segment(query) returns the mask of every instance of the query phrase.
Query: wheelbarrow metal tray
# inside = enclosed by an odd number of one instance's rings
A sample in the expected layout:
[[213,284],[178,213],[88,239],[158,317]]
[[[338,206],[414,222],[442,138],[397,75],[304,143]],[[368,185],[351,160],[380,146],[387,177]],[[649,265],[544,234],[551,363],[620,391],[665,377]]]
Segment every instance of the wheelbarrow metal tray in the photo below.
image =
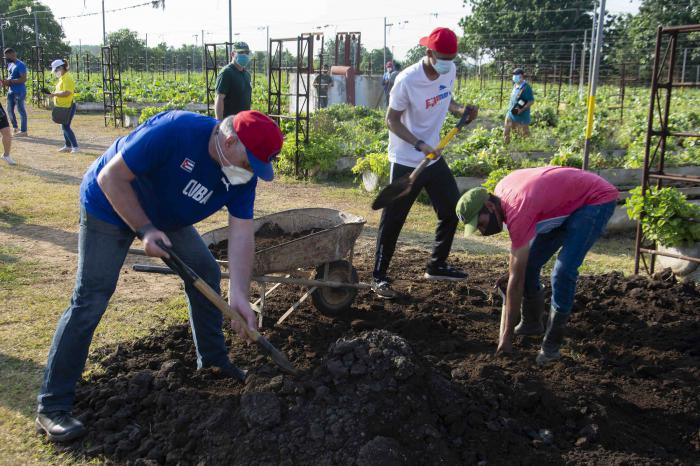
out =
[[[320,208],[304,208],[284,211],[254,219],[254,228],[256,232],[264,225],[276,226],[287,234],[294,234],[313,229],[323,229],[321,231],[255,252],[253,271],[255,276],[273,273],[290,271],[300,268],[306,268],[346,258],[360,234],[366,221],[362,217],[332,209]],[[224,227],[204,233],[202,237],[207,245],[213,245],[227,239],[228,227]]]

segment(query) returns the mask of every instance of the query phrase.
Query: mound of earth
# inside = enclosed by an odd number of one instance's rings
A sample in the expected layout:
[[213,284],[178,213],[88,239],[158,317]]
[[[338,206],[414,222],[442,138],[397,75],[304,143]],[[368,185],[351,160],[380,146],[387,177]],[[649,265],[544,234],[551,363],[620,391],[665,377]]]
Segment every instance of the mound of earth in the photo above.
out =
[[[75,412],[89,427],[88,437],[67,447],[75,454],[115,464],[359,464],[363,465],[436,464],[693,464],[700,458],[700,291],[692,284],[677,283],[672,275],[660,274],[651,279],[610,274],[581,278],[562,360],[542,369],[533,363],[540,339],[516,339],[517,353],[507,358],[493,357],[501,307],[490,291],[501,270],[479,271],[479,263],[462,262],[473,274],[467,282],[446,284],[415,280],[424,270],[412,251],[404,249],[394,261],[398,287],[407,294],[395,302],[385,302],[361,291],[351,312],[338,319],[325,318],[306,303],[280,327],[264,328],[264,333],[302,372],[296,379],[280,373],[270,361],[234,337],[229,340],[233,362],[252,371],[245,385],[225,379],[216,369],[197,370],[189,328],[184,324],[92,354],[96,369],[79,387]],[[299,288],[289,287],[268,298],[269,320],[276,319],[299,295]],[[362,257],[358,268],[369,271],[371,258]]]

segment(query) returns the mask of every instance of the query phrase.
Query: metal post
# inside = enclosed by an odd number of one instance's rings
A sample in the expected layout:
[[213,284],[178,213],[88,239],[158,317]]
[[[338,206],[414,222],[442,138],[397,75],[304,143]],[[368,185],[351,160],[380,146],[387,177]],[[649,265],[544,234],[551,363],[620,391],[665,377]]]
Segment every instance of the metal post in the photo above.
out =
[[591,36],[590,45],[589,64],[589,68],[588,83],[589,87],[592,80],[593,70],[593,65],[595,48],[597,43],[597,37],[598,31],[596,30],[597,24],[597,18],[599,14],[597,10],[597,2],[598,1],[594,0],[593,7],[594,7],[593,14],[593,18]]
[[2,49],[4,53],[5,45],[4,30],[4,26],[5,20],[4,22],[4,17],[0,16],[0,33],[2,44]]
[[232,40],[233,36],[232,29],[232,4],[231,0],[229,0],[228,3],[228,13],[229,27],[229,31],[227,49],[227,57],[230,57],[232,51],[231,46],[232,48]]
[[575,43],[571,43],[571,57],[570,61],[569,82],[569,91],[571,90],[573,79],[573,72],[575,64]]
[[504,91],[505,71],[505,66],[506,65],[502,64],[501,69],[501,74],[500,79],[501,77],[500,87],[499,108],[500,109],[502,108],[503,102]]
[[687,58],[687,53],[688,49],[686,47],[683,52],[682,72],[681,73],[681,83],[685,83],[686,66]]
[[579,76],[579,99],[583,97],[583,89],[584,81],[585,67],[586,45],[586,40],[588,32],[587,29],[584,33],[584,39],[582,45],[581,61],[580,65]]
[[146,72],[148,73],[149,66],[148,53],[148,35],[146,32],[145,39],[145,62]]
[[595,103],[595,99],[599,74],[600,61],[602,53],[603,39],[604,32],[603,30],[604,22],[605,0],[601,0],[600,7],[600,13],[598,16],[598,30],[596,34],[594,69],[593,68],[588,101],[587,125],[586,129],[585,138],[583,164],[583,169],[588,170],[592,130],[594,117]]
[[36,44],[35,44],[38,48],[39,44],[39,32],[37,14],[36,9],[33,13],[34,14],[35,34],[35,40]]
[[695,82],[698,83],[700,83],[700,65],[697,65],[696,70],[696,78]]
[[202,53],[202,73],[205,73],[205,61],[206,59],[205,54],[206,56],[205,47],[205,40],[204,31],[202,28],[201,33]]
[[559,110],[561,98],[561,92],[563,77],[563,66],[562,66],[560,67],[559,68],[558,85],[557,100],[557,106],[556,111],[557,117],[559,114]]
[[106,28],[105,13],[105,9],[104,0],[102,0],[102,18],[103,38],[103,45],[106,46],[107,44]]
[[624,61],[621,66],[621,79],[620,83],[621,87],[620,92],[620,122],[624,121],[624,104],[625,98],[626,76],[626,69]]
[[387,61],[386,55],[387,41],[386,32],[387,24],[387,20],[385,16],[383,19],[384,23],[383,36],[383,57],[382,70],[384,70],[385,65]]

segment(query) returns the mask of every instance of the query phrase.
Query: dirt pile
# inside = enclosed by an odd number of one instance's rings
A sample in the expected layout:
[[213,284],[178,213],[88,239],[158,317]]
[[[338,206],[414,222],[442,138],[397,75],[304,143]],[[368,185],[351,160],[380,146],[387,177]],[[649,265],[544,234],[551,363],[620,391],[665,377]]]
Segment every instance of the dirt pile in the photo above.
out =
[[[540,339],[517,339],[517,351],[511,358],[493,358],[501,303],[491,300],[491,287],[500,270],[477,272],[477,264],[461,264],[474,271],[468,283],[449,284],[414,281],[423,269],[410,251],[402,251],[396,261],[398,286],[410,294],[390,304],[362,291],[349,315],[333,320],[319,315],[306,304],[280,327],[264,330],[272,342],[286,353],[303,374],[295,379],[282,374],[266,359],[236,339],[230,341],[232,361],[252,371],[244,386],[225,379],[215,368],[196,372],[195,356],[188,327],[183,325],[92,355],[99,368],[79,389],[75,413],[89,425],[88,437],[68,448],[79,454],[119,464],[517,464],[525,463],[690,464],[700,456],[700,351],[700,293],[695,286],[677,283],[671,276],[659,275],[653,279],[609,274],[581,279],[563,359],[542,370],[533,363]],[[298,295],[298,289],[291,288],[268,299],[275,319]]]
[[[273,247],[323,230],[319,228],[311,229],[296,233],[288,233],[283,230],[276,224],[266,223],[255,233],[255,250],[259,251]],[[228,246],[228,240],[223,240],[215,244],[210,245],[209,248],[216,259],[223,260],[228,260],[227,256]]]

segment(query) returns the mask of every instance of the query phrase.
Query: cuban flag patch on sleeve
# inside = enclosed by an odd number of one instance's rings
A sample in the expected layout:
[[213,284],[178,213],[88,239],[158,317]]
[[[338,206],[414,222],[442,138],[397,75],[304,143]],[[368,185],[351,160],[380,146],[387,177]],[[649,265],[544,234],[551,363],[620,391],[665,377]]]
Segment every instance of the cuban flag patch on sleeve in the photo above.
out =
[[181,168],[186,171],[190,173],[192,172],[195,166],[195,163],[191,160],[189,158],[185,158],[182,162],[181,164]]

